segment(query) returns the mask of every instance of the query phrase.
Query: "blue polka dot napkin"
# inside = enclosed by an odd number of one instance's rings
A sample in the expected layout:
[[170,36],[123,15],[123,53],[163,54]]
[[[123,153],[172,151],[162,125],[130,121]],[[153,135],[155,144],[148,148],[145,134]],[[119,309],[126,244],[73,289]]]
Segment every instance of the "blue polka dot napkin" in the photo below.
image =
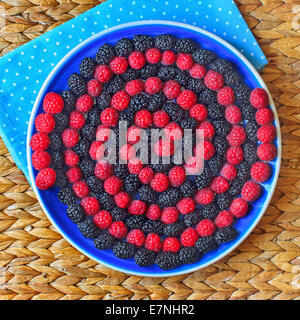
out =
[[259,71],[267,62],[263,53],[233,1],[227,0],[210,1],[206,0],[201,1],[195,0],[107,0],[107,1],[20,47],[0,58],[0,69],[2,73],[2,79],[0,79],[0,99],[2,106],[2,111],[0,115],[0,134],[13,158],[16,164],[24,173],[29,181],[26,156],[26,134],[31,111],[36,97],[44,81],[53,68],[65,55],[70,50],[89,37],[105,29],[124,23],[135,21],[154,19],[177,21],[200,27],[217,35],[226,40],[242,52]]

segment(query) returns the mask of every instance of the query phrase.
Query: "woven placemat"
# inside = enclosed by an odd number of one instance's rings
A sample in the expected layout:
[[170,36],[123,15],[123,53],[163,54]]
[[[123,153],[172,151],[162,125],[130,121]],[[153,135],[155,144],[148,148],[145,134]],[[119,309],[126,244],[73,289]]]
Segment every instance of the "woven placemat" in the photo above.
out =
[[[206,268],[190,274],[167,278],[146,278],[127,275],[107,268],[89,259],[75,249],[61,237],[43,213],[32,190],[21,171],[17,169],[3,142],[0,141],[0,299],[73,299],[261,299],[300,299],[300,147],[300,115],[299,111],[300,99],[300,29],[295,25],[298,0],[236,0],[237,5],[254,33],[269,61],[262,74],[274,98],[281,124],[283,147],[283,156],[280,176],[274,196],[268,209],[259,224],[251,234],[237,249],[217,263]],[[0,2],[0,44],[1,55],[17,47],[102,2],[95,0],[5,0]]]

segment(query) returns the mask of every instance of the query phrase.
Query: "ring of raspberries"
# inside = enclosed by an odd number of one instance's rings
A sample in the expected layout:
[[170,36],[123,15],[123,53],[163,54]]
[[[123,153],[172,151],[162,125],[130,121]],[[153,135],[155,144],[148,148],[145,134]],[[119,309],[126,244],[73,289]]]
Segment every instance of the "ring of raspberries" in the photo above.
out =
[[[189,38],[178,39],[171,35],[164,34],[153,37],[146,35],[135,35],[132,39],[122,38],[113,45],[105,44],[100,47],[95,57],[84,58],[80,64],[79,73],[72,73],[68,80],[68,88],[59,94],[52,92],[46,94],[43,101],[43,111],[35,119],[36,133],[31,137],[32,165],[38,171],[35,182],[38,189],[45,190],[53,186],[59,188],[58,199],[67,206],[66,214],[78,227],[83,236],[94,240],[95,247],[101,250],[111,249],[116,256],[122,259],[134,258],[136,264],[143,267],[155,264],[165,270],[198,261],[202,255],[237,237],[238,232],[233,226],[235,220],[244,217],[248,212],[250,204],[261,195],[262,185],[271,175],[271,166],[267,163],[276,158],[274,117],[269,105],[268,95],[264,89],[248,87],[232,63],[219,57],[212,51],[201,48]],[[162,129],[166,136],[174,129],[180,132],[184,129],[202,129],[204,137],[203,149],[204,165],[200,175],[186,175],[187,170],[193,171],[197,165],[193,157],[181,166],[172,162],[174,150],[171,143],[163,140],[153,147],[161,158],[171,155],[171,163],[143,164],[132,152],[137,141],[138,132],[142,129],[149,133],[151,128]],[[118,138],[118,124],[121,120],[127,122],[127,144],[120,148],[118,155],[123,159],[129,160],[127,164],[111,164],[96,157],[105,141],[105,130],[111,128]],[[197,151],[194,137],[187,142]],[[180,133],[172,140],[181,139]]]

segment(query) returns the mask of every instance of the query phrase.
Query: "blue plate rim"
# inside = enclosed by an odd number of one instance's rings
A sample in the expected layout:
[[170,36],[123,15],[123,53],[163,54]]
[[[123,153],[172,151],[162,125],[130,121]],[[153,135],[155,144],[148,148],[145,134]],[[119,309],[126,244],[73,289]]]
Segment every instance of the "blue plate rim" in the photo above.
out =
[[[143,20],[123,24],[109,28],[90,37],[73,48],[53,69],[43,84],[36,98],[31,114],[28,127],[26,146],[27,162],[30,180],[32,187],[43,210],[50,221],[64,238],[73,246],[89,258],[107,267],[127,274],[148,277],[166,277],[182,275],[202,269],[218,261],[230,253],[246,239],[256,226],[261,219],[267,209],[273,195],[278,180],[281,162],[281,136],[279,119],[273,99],[265,83],[256,69],[245,56],[229,43],[218,36],[201,28],[182,23],[166,20]],[[151,24],[156,25],[164,25],[185,28],[199,33],[209,37],[223,45],[238,57],[250,70],[258,81],[261,87],[265,89],[268,94],[271,108],[274,114],[274,119],[277,136],[277,155],[276,168],[273,183],[266,199],[264,205],[256,219],[252,224],[247,231],[241,238],[241,239],[213,259],[202,265],[189,268],[182,271],[175,271],[161,274],[157,273],[149,273],[130,271],[102,261],[82,248],[75,242],[58,226],[40,197],[40,190],[36,187],[31,158],[30,139],[34,124],[34,120],[40,104],[45,92],[46,87],[55,75],[57,70],[78,50],[94,40],[111,32],[124,28],[132,27]]]

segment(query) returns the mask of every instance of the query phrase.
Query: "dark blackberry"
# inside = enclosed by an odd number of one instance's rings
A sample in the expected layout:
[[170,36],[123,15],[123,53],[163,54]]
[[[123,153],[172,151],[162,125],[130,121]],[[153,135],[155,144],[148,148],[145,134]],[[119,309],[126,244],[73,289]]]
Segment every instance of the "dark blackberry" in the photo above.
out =
[[225,84],[228,86],[234,87],[236,85],[240,82],[240,76],[237,72],[230,70],[223,72],[223,76]]
[[145,248],[142,248],[138,249],[134,256],[134,259],[136,264],[142,267],[146,267],[151,265],[154,264],[156,256],[157,255],[156,252],[148,250]]
[[124,81],[127,82],[138,79],[140,78],[140,74],[138,70],[128,68],[125,72],[121,75]]
[[98,50],[98,51],[95,58],[96,62],[100,65],[107,65],[112,60],[115,55],[115,48],[108,44],[103,44]]
[[135,253],[135,249],[134,245],[124,241],[119,241],[113,245],[112,250],[116,257],[123,259],[128,259],[133,257]]
[[64,146],[62,141],[61,134],[56,132],[52,132],[49,134],[50,142],[50,146],[51,150],[61,150]]
[[[189,82],[190,78],[189,73],[187,71],[179,70],[177,68],[176,72],[175,77],[170,79],[173,79],[181,85],[181,86],[186,87]],[[191,88],[190,90],[192,90]]]
[[58,151],[55,151],[51,153],[51,167],[55,169],[61,169],[63,168],[65,164],[64,160],[64,156],[62,152]]
[[241,103],[249,103],[250,96],[251,90],[245,83],[241,82],[240,82],[234,86],[234,91],[236,100]]
[[118,207],[114,207],[111,211],[111,215],[114,221],[124,221],[129,215],[128,211],[124,209]]
[[176,39],[173,35],[167,34],[162,34],[155,37],[154,40],[155,47],[159,49],[164,51],[167,50],[171,50],[173,47],[176,41]]
[[178,122],[182,120],[183,118],[183,114],[184,114],[183,110],[179,107],[179,105],[174,102],[167,102],[163,107],[162,109],[166,112],[167,112],[170,118],[171,122]]
[[135,95],[135,96],[131,98],[130,104],[130,108],[131,108],[133,112],[136,112],[142,109],[146,109],[148,107],[149,99],[146,95],[140,94],[139,95]]
[[164,65],[160,67],[158,71],[158,77],[164,82],[165,82],[172,79],[172,80],[174,79],[177,72],[177,69],[173,66],[164,66]]
[[156,172],[168,173],[173,166],[173,164],[172,163],[168,164],[161,163],[161,161],[158,163],[156,163],[150,164],[150,167]]
[[194,60],[197,64],[206,65],[212,63],[216,58],[216,56],[214,52],[209,50],[203,49],[199,49],[194,52],[193,52],[192,56]]
[[188,38],[183,38],[177,40],[174,46],[174,51],[178,53],[185,53],[192,54],[197,48],[196,43],[192,40]]
[[77,73],[72,73],[68,79],[68,86],[71,91],[76,95],[82,95],[86,93],[86,83],[83,77]]
[[56,176],[55,185],[56,187],[63,188],[67,186],[68,184],[68,179],[67,177],[62,170],[56,170]]
[[127,57],[134,51],[134,47],[132,42],[130,39],[126,38],[121,38],[123,39],[118,40],[115,45],[115,49],[117,56],[120,56]]
[[198,79],[190,78],[187,83],[185,87],[187,87],[185,88],[192,91],[196,94],[198,94],[202,92],[206,87],[203,80],[202,79]]
[[97,107],[93,107],[87,114],[86,125],[91,125],[95,127],[99,125],[100,123],[100,114],[101,110]]
[[206,236],[198,239],[196,243],[196,248],[197,248],[199,252],[204,254],[210,251],[214,250],[218,248],[218,244],[216,242],[214,238],[214,236]]
[[87,216],[84,220],[76,224],[78,225],[79,230],[85,238],[93,239],[99,236],[101,232],[100,229],[97,228],[93,222],[92,218],[88,217]]
[[81,139],[85,139],[91,142],[95,140],[96,140],[96,127],[91,124],[85,124],[82,128],[80,133]]
[[233,240],[237,237],[238,233],[236,229],[231,226],[227,227],[225,227],[223,228],[217,229],[214,235],[214,240],[215,238],[216,243],[220,245],[226,242],[232,241]]
[[129,107],[128,108],[121,112],[120,111],[119,118],[119,122],[126,122],[127,126],[129,127],[134,124],[134,119],[135,111],[131,110],[133,109]]
[[187,118],[182,120],[181,120],[179,124],[182,129],[195,129],[197,127],[198,123],[196,119],[192,118]]
[[199,175],[195,176],[194,183],[197,189],[199,190],[208,186],[210,183],[213,176],[211,171],[208,167],[204,167],[202,171]]
[[127,165],[125,164],[116,164],[113,169],[114,171],[115,176],[119,177],[119,178],[123,179],[127,176],[129,175],[127,168]]
[[112,79],[109,82],[105,83],[103,90],[112,95],[119,91],[123,90],[125,87],[125,82],[121,76],[119,75],[114,75]]
[[96,103],[98,108],[94,108],[91,110],[96,109],[96,111],[97,109],[99,116],[101,111],[109,107],[110,107],[111,99],[112,97],[110,93],[103,91],[96,99]]
[[215,197],[215,202],[217,205],[220,211],[222,211],[229,208],[230,205],[233,199],[233,197],[227,192],[219,194],[218,193]]
[[205,106],[211,103],[217,102],[217,94],[216,92],[209,89],[204,89],[198,96],[198,103],[204,104]]
[[170,252],[159,252],[155,260],[155,262],[161,269],[166,270],[172,269],[178,267],[180,264],[178,253]]
[[142,227],[144,224],[146,220],[144,216],[140,215],[129,215],[129,217],[125,219],[125,225],[130,229],[142,229]]
[[93,193],[98,194],[102,193],[104,189],[103,186],[103,182],[95,176],[93,174],[86,179],[86,182],[89,188]]
[[161,92],[160,92],[151,96],[150,100],[149,101],[147,109],[151,112],[154,112],[159,110],[162,109],[162,108],[167,101],[167,99],[165,95]]
[[166,207],[175,206],[180,199],[180,192],[176,189],[174,188],[170,188],[163,192],[158,195],[157,204],[162,207]]
[[257,132],[259,128],[259,126],[256,122],[255,119],[253,120],[249,120],[246,125],[246,129],[245,127],[247,137],[251,142],[256,143],[257,143]]
[[184,223],[185,222],[179,221],[177,222],[165,225],[163,231],[164,235],[170,237],[179,237],[180,235],[186,227]]
[[84,220],[85,214],[83,207],[79,204],[77,203],[73,203],[69,205],[66,211],[67,214],[70,220],[75,223],[79,223],[80,221]]
[[251,164],[250,164],[246,161],[242,161],[238,167],[237,177],[246,182],[250,177],[250,174]]
[[228,193],[234,197],[240,194],[242,189],[243,185],[245,182],[244,180],[239,178],[236,178],[231,182],[230,187],[228,190]]
[[105,249],[109,249],[110,248],[115,244],[117,240],[114,237],[107,233],[104,233],[98,236],[98,237],[94,239],[94,244],[96,248],[101,250]]
[[80,73],[84,78],[88,79],[88,80],[93,78],[94,76],[94,72],[97,65],[96,61],[92,58],[91,57],[87,57],[82,60],[80,64]]
[[94,161],[88,158],[85,158],[81,160],[79,164],[79,167],[81,170],[84,178],[87,179],[89,177],[94,175],[95,165]]
[[65,130],[68,126],[68,122],[69,118],[67,114],[63,113],[57,113],[59,114],[54,114],[53,116],[55,120],[55,131],[60,133]]
[[64,204],[69,205],[75,202],[76,202],[76,197],[74,192],[72,188],[70,187],[65,187],[60,189],[57,196],[60,202]]
[[189,197],[193,197],[197,190],[197,189],[193,181],[185,181],[180,187],[180,192],[183,198]]
[[224,118],[224,107],[221,105],[217,103],[213,103],[206,105],[206,107],[208,112],[208,116],[213,119],[217,119]]
[[256,109],[249,103],[242,103],[241,105],[240,103],[240,108],[243,120],[251,120],[255,119],[255,117]]
[[161,221],[155,220],[157,221],[151,220],[146,220],[142,227],[142,231],[146,233],[156,233],[160,235],[164,234],[163,233],[164,225]]
[[224,162],[224,157],[220,156],[221,155],[216,154],[209,160],[208,161],[208,165],[213,175],[215,176],[219,175],[220,172],[223,166]]
[[90,143],[87,139],[83,138],[85,139],[80,139],[79,141],[73,149],[80,157],[84,157],[89,153]]
[[150,77],[154,77],[157,76],[159,68],[159,66],[155,64],[146,64],[145,66],[140,69],[139,70],[140,78],[145,81],[146,80]]
[[101,204],[101,207],[105,210],[111,211],[115,206],[114,197],[109,194],[106,192],[104,191],[99,194],[97,194],[97,198]]
[[230,132],[231,128],[231,124],[224,119],[216,119],[212,121],[213,127],[214,125],[216,135],[223,136],[221,137],[226,137],[229,132]]
[[147,185],[142,185],[139,189],[138,191],[141,202],[142,201],[149,205],[150,204],[152,204],[156,202],[157,196],[156,192],[149,186]]
[[76,97],[70,90],[66,89],[61,94],[62,99],[63,97],[64,105],[64,109],[63,107],[64,112],[69,113],[75,109],[76,105]]
[[145,35],[139,34],[141,35],[136,35],[134,36],[132,41],[133,41],[134,48],[136,51],[140,51],[143,52],[147,50],[148,49],[152,48],[154,46],[154,42],[151,36],[147,35]]
[[220,58],[219,58],[212,62],[209,67],[210,69],[222,74],[226,72],[231,71],[233,68],[233,64],[228,60]]
[[178,254],[179,255],[179,259],[182,264],[189,264],[194,263],[199,260],[200,256],[200,254],[196,247],[184,247],[182,248],[181,248]]
[[184,215],[184,223],[186,226],[187,227],[192,227],[196,226],[201,219],[202,219],[202,215],[200,210],[196,210],[196,211],[190,213],[186,215]]
[[204,205],[202,210],[202,214],[203,218],[208,219],[214,219],[218,215],[219,211],[217,207],[214,203],[209,203],[211,204]]
[[125,191],[132,195],[136,193],[141,185],[140,181],[137,175],[130,175],[126,177],[125,177],[123,181],[123,187]]
[[246,142],[243,147],[244,154],[244,158],[247,162],[251,164],[255,163],[258,159],[257,154],[257,145],[255,143],[248,141],[250,142]]
[[224,137],[219,136],[215,136],[213,140],[213,144],[214,144],[216,154],[221,155],[219,156],[224,156],[229,146],[229,144],[226,138]]

